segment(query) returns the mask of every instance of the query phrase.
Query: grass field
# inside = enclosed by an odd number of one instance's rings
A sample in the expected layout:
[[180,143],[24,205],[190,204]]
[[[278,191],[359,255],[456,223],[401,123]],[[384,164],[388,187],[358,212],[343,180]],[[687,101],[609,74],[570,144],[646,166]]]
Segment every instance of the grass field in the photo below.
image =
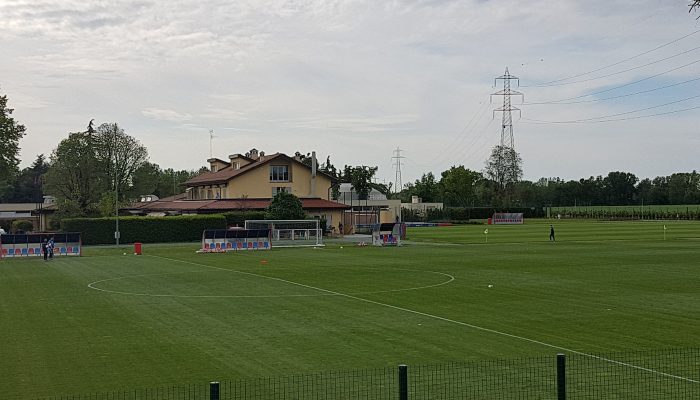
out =
[[282,376],[304,372],[376,368],[388,366],[547,355],[568,350],[591,353],[645,349],[697,347],[700,342],[700,222],[666,222],[666,240],[662,222],[556,222],[557,243],[548,242],[549,222],[529,221],[523,226],[488,226],[488,244],[483,225],[409,229],[409,243],[400,248],[357,247],[332,243],[321,249],[291,249],[229,254],[195,254],[196,245],[162,246],[146,245],[143,256],[132,256],[127,248],[86,248],[82,258],[59,258],[49,264],[37,259],[2,260],[0,270],[0,398],[43,396],[261,376]]

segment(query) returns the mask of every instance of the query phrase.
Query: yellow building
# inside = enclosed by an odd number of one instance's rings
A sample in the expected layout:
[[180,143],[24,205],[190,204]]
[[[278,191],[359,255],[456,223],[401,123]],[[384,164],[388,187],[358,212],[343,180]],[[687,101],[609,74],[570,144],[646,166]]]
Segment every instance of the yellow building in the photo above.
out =
[[229,155],[229,162],[216,158],[207,160],[210,165],[210,171],[185,182],[187,189],[187,198],[193,200],[218,199],[265,198],[272,198],[276,193],[283,191],[293,194],[299,198],[324,198],[330,200],[330,190],[333,178],[317,170],[315,162],[310,166],[302,163],[300,159],[291,157],[281,153],[266,155],[253,149],[244,155],[238,154]]
[[207,160],[211,170],[184,182],[186,189],[185,195],[138,204],[127,210],[134,214],[162,215],[171,214],[196,214],[243,210],[263,210],[268,207],[274,195],[281,191],[291,193],[301,200],[303,208],[309,216],[327,220],[327,227],[337,232],[342,221],[343,212],[351,207],[330,200],[333,177],[318,171],[314,153],[311,166],[304,164],[299,157],[290,157],[281,153],[266,155],[253,149],[244,155],[234,154],[229,156],[229,161],[213,158]]

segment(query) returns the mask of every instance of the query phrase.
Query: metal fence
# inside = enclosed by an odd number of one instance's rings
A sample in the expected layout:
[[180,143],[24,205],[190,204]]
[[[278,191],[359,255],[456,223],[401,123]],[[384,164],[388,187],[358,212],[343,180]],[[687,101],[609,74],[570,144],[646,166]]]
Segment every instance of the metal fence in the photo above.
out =
[[45,397],[39,400],[210,400],[257,399],[272,400],[303,399],[325,400],[354,399],[374,400],[393,399],[550,399],[555,400],[576,399],[700,399],[700,349],[693,348],[602,354],[573,353],[506,360],[494,360],[441,364],[401,366],[376,369],[305,374],[282,377],[226,381],[143,390],[130,390],[67,396]]

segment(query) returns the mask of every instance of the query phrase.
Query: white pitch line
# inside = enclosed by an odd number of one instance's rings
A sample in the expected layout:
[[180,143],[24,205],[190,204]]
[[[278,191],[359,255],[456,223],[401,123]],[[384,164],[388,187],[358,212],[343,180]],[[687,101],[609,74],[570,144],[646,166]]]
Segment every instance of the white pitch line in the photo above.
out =
[[[148,297],[194,298],[282,298],[305,297],[338,296],[341,294],[330,293],[314,294],[265,295],[183,295],[161,294],[130,292],[111,290],[101,288],[97,285],[101,283],[138,277],[149,276],[159,276],[194,273],[201,273],[206,271],[186,271],[182,272],[160,273],[140,274],[123,276],[95,281],[88,284],[87,287],[91,289],[107,293]],[[425,272],[444,276],[449,278],[448,280],[430,285],[415,287],[366,292],[358,292],[350,293],[355,295],[362,294],[376,294],[419,290],[437,287],[448,284],[455,280],[454,276],[445,273],[434,271],[425,271],[397,268],[399,270],[418,272]],[[191,264],[217,270],[228,272],[237,272],[245,274],[245,272],[205,265],[203,264],[191,263]],[[159,258],[170,259],[156,256],[150,256]]]
[[478,330],[528,342],[571,353],[596,359],[618,365],[624,366],[654,374],[698,384],[700,384],[700,381],[647,368],[624,362],[578,351],[564,347],[528,338],[521,336],[484,327],[435,315],[375,301],[351,295],[283,279],[247,272],[211,266],[203,264],[157,256],[149,256],[167,260],[216,269],[274,280],[315,290],[368,303],[390,308],[438,320],[463,326]]

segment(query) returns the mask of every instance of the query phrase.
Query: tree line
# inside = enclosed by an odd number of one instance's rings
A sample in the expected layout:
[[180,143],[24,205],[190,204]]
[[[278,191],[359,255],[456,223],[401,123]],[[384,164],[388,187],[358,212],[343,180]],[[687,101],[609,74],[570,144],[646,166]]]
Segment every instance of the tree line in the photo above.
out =
[[700,175],[697,171],[673,173],[672,175],[640,179],[632,173],[617,171],[611,172],[606,175],[567,181],[559,178],[542,178],[536,181],[523,180],[510,183],[506,191],[499,191],[499,184],[485,174],[459,166],[442,172],[440,180],[431,173],[426,173],[414,182],[406,184],[402,191],[395,196],[405,202],[410,202],[412,196],[418,196],[425,202],[443,202],[446,206],[463,207],[514,207],[636,205],[700,204]]
[[26,133],[26,128],[12,117],[13,109],[7,107],[7,96],[0,96],[0,203],[41,203],[45,194],[55,195],[58,205],[57,217],[92,217],[113,215],[116,207],[128,204],[142,195],[155,195],[162,198],[181,193],[184,189],[182,183],[207,169],[203,166],[198,170],[176,170],[162,167],[148,161],[148,151],[137,139],[129,135],[116,123],[104,123],[95,127],[91,119],[85,131],[72,132],[59,142],[48,158],[40,153],[29,167],[19,170],[19,141]]
[[[12,117],[13,110],[7,107],[7,96],[0,96],[0,202],[41,202],[45,193],[57,196],[59,217],[88,217],[113,215],[115,207],[125,205],[144,194],[154,194],[162,198],[183,192],[182,182],[209,169],[187,170],[162,169],[159,165],[149,162],[147,149],[115,123],[104,123],[96,127],[91,120],[85,131],[73,132],[59,142],[48,158],[41,153],[29,167],[19,170],[19,141],[27,130]],[[441,202],[450,207],[528,207],[585,205],[700,204],[700,175],[696,172],[681,172],[649,179],[640,179],[631,173],[617,171],[601,176],[566,181],[559,178],[542,178],[536,181],[522,180],[522,161],[515,150],[502,146],[495,146],[482,171],[471,170],[462,165],[453,166],[436,177],[432,172],[425,173],[419,179],[407,184],[398,192],[392,192],[392,185],[372,182],[377,170],[376,166],[345,166],[342,170],[335,167],[328,156],[319,166],[320,171],[334,178],[331,193],[332,199],[338,199],[340,182],[350,183],[361,199],[366,199],[373,188],[389,196],[409,203],[414,195],[426,202]],[[311,164],[311,158],[298,152],[296,156],[305,164]]]

